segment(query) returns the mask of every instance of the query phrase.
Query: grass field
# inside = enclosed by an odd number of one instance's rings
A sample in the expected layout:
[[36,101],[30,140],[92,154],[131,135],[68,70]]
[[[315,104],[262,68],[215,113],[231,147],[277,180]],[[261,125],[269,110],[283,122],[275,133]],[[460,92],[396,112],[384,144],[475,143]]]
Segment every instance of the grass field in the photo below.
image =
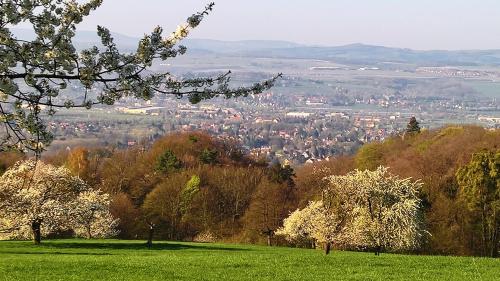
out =
[[0,242],[0,281],[7,280],[444,280],[500,280],[500,260],[477,258],[418,256],[384,254],[378,257],[368,253],[334,252],[328,256],[323,255],[321,251],[300,249],[218,244],[204,244],[169,242],[156,243],[152,250],[147,250],[143,242],[114,240],[98,241],[68,240],[44,241],[42,246],[35,246],[28,242]]

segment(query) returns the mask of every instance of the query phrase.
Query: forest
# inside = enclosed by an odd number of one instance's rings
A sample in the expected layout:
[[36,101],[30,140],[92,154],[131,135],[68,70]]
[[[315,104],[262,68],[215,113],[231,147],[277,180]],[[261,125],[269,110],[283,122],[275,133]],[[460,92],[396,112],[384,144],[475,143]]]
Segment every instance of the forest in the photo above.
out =
[[[325,177],[348,175],[354,171],[375,171],[383,165],[393,175],[419,183],[417,193],[422,224],[426,231],[419,246],[410,251],[415,253],[428,254],[495,256],[498,252],[500,218],[497,214],[500,203],[499,179],[500,155],[500,132],[473,126],[449,126],[445,128],[395,136],[385,141],[366,144],[354,155],[337,157],[330,160],[293,168],[285,163],[270,163],[265,159],[254,159],[235,141],[214,138],[202,132],[169,134],[148,146],[139,146],[127,149],[95,148],[79,147],[44,156],[43,161],[57,167],[63,166],[94,189],[110,196],[110,212],[117,220],[117,237],[124,239],[138,239],[213,242],[217,241],[303,247],[313,247],[315,243],[293,242],[278,234],[286,218],[294,211],[305,208],[313,201],[324,199]],[[0,175],[24,157],[19,154],[5,152],[0,156]],[[66,232],[51,233],[49,237],[67,237],[74,234]],[[333,243],[332,247],[342,247]]]

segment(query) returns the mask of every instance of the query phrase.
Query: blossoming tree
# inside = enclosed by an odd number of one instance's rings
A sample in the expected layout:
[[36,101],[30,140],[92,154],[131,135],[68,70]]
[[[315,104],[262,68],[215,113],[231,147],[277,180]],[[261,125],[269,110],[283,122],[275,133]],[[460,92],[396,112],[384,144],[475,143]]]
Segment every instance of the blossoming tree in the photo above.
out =
[[87,189],[86,184],[80,179],[74,176],[65,168],[59,168],[39,162],[29,160],[24,162],[18,162],[0,177],[0,215],[4,220],[5,226],[0,226],[0,228],[11,233],[20,238],[28,238],[31,231],[33,239],[35,243],[40,243],[42,234],[47,234],[53,231],[62,230],[66,228],[66,221],[68,209],[72,200],[81,192]]
[[292,212],[289,217],[284,220],[283,225],[276,233],[278,235],[285,236],[287,240],[291,242],[306,241],[312,241],[316,246],[316,243],[320,243],[324,245],[325,253],[328,254],[330,250],[330,246],[332,241],[336,240],[338,232],[336,226],[337,222],[334,216],[333,219],[321,201],[312,201],[303,209]]
[[[97,33],[100,38],[100,45],[79,51],[73,43],[77,24],[102,4],[103,0],[89,0],[85,2],[72,0],[1,0],[0,14],[0,114],[0,149],[18,149],[40,153],[46,145],[51,142],[52,136],[47,129],[42,117],[55,114],[57,108],[90,108],[95,104],[110,105],[124,97],[133,97],[149,101],[156,93],[180,97],[187,96],[192,103],[220,96],[227,98],[257,94],[269,89],[280,75],[248,87],[230,88],[230,72],[214,77],[179,79],[167,72],[157,73],[150,71],[154,62],[167,60],[185,53],[187,48],[178,44],[183,39],[187,37],[191,30],[199,25],[204,17],[213,9],[214,3],[210,4],[201,12],[192,15],[169,36],[165,36],[161,27],[156,27],[152,33],[143,37],[138,43],[135,52],[121,52],[109,30],[101,26],[97,27]],[[23,24],[31,24],[36,36],[33,40],[20,39],[15,36],[11,28]],[[75,86],[79,85],[84,89],[82,94],[75,95],[64,90],[70,85]]]
[[[378,255],[383,251],[388,250],[396,251],[411,250],[418,248],[426,233],[423,228],[421,204],[418,194],[422,183],[413,181],[409,178],[403,179],[389,173],[387,167],[380,167],[374,171],[355,171],[344,177],[352,183],[357,185],[358,189],[353,198],[355,204],[350,225],[348,244],[356,248],[372,250]],[[336,181],[336,177],[332,177],[331,181]]]
[[277,232],[291,241],[299,239],[308,238],[325,245],[325,253],[329,254],[331,244],[341,248],[352,248],[364,250],[373,250],[377,255],[383,250],[393,250],[397,251],[414,249],[418,247],[425,233],[421,220],[422,216],[418,194],[421,184],[410,179],[402,179],[389,173],[387,168],[381,167],[374,171],[354,171],[344,176],[331,176],[324,179],[327,183],[323,191],[322,200],[310,203],[306,208],[293,212],[284,222],[284,226]]
[[89,190],[80,193],[76,199],[71,202],[69,212],[69,221],[72,229],[78,237],[86,237],[87,239],[98,238],[105,238],[114,236],[118,234],[116,228],[118,224],[118,220],[111,215],[109,207],[111,202],[109,195],[96,190]]
[[7,237],[24,239],[32,237],[36,244],[40,244],[42,236],[59,231],[72,230],[78,235],[84,235],[88,237],[103,237],[115,234],[116,221],[109,213],[109,196],[90,189],[80,178],[73,176],[69,170],[63,167],[55,167],[39,161],[28,160],[23,162],[18,162],[0,177],[0,233],[7,233]]

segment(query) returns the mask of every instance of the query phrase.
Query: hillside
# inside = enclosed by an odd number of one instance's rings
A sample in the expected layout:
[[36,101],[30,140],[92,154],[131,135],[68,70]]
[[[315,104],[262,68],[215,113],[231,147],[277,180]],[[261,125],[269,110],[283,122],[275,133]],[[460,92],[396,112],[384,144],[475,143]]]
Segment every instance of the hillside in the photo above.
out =
[[347,64],[357,64],[361,65],[365,64],[374,65],[401,64],[409,64],[425,66],[465,66],[496,65],[500,65],[500,50],[494,50],[449,51],[443,50],[421,51],[399,48],[393,48],[360,44],[351,44],[351,45],[332,47],[322,47],[308,46],[289,48],[278,48],[249,52],[244,55],[256,57],[293,58],[314,59],[327,60]]
[[339,158],[333,161],[307,165],[297,171],[297,177],[298,197],[301,201],[300,205],[304,206],[309,201],[320,197],[323,184],[321,178],[330,174],[344,174],[353,169],[373,170],[382,165],[388,167],[391,172],[404,178],[410,177],[423,183],[420,193],[425,211],[425,218],[427,229],[430,234],[422,250],[427,253],[465,255],[479,254],[481,244],[479,214],[468,209],[463,197],[461,189],[457,181],[457,171],[471,161],[473,154],[483,151],[500,151],[500,130],[490,131],[483,128],[470,126],[450,126],[440,129],[423,131],[419,134],[402,137],[397,136],[382,142],[377,142],[366,144],[351,158]]
[[459,184],[457,180],[458,170],[470,162],[474,154],[484,151],[498,152],[500,148],[500,130],[491,131],[478,127],[449,126],[438,130],[424,131],[420,134],[407,136],[403,138],[394,138],[382,143],[369,144],[362,147],[355,157],[356,167],[360,169],[373,169],[381,164],[390,168],[392,172],[403,177],[410,177],[420,180],[423,184],[421,195],[426,212],[426,220],[431,236],[427,246],[433,253],[453,253],[466,254],[477,253],[480,247],[478,213],[470,211],[464,198],[465,190]]
[[296,280],[382,280],[489,280],[495,280],[500,274],[499,260],[470,258],[394,255],[386,254],[377,257],[369,253],[335,252],[326,257],[319,251],[302,249],[278,248],[221,244],[207,244],[164,242],[158,242],[152,250],[147,250],[143,242],[137,241],[109,240],[105,241],[55,240],[36,247],[27,242],[0,242],[0,275],[5,280],[132,280]]
[[[174,134],[166,136],[144,150],[133,148],[122,150],[111,150],[107,148],[77,148],[46,157],[45,161],[59,166],[64,165],[91,185],[111,195],[113,202],[111,208],[112,213],[120,219],[119,237],[125,239],[144,239],[147,233],[142,214],[149,214],[158,221],[154,239],[188,241],[204,241],[206,235],[213,237],[207,241],[224,241],[263,244],[267,241],[262,229],[277,230],[291,211],[304,207],[312,200],[318,200],[325,185],[322,179],[330,175],[343,175],[355,169],[373,170],[381,165],[389,167],[390,172],[403,178],[410,177],[423,183],[420,193],[428,234],[419,252],[430,254],[482,255],[479,213],[469,209],[463,195],[463,189],[457,181],[457,173],[459,169],[469,164],[474,154],[483,151],[497,152],[500,146],[500,130],[492,131],[479,127],[465,127],[451,126],[414,135],[397,136],[382,142],[375,142],[365,145],[355,154],[292,169],[269,163],[264,159],[256,161],[234,142],[215,139],[205,134],[195,133]],[[184,186],[194,177],[200,180],[199,191],[184,203],[188,208],[180,209],[179,205],[183,200]],[[0,158],[0,173],[21,157],[15,154],[3,154]],[[279,237],[272,237],[270,243],[274,245],[289,245]],[[275,215],[268,216],[268,211]]]
[[[192,53],[202,54],[209,53],[227,56],[240,56],[254,58],[278,58],[313,59],[333,61],[339,63],[361,65],[407,64],[425,66],[500,66],[500,50],[461,50],[457,51],[437,50],[422,51],[403,48],[396,48],[358,44],[353,44],[342,46],[311,46],[284,41],[262,40],[228,41],[201,39],[187,39],[182,42]],[[95,31],[78,31],[74,43],[80,48],[87,48],[101,42]],[[117,45],[124,50],[135,50],[140,39],[117,33],[113,33]],[[34,37],[33,31],[22,29],[12,30],[20,38],[25,39]]]

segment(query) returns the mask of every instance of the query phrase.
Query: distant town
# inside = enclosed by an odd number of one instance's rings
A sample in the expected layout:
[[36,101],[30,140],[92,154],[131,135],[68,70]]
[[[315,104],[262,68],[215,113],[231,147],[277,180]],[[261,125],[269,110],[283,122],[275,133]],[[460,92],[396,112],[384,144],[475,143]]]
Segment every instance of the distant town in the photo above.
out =
[[[298,82],[295,77],[285,77],[275,91],[241,99],[231,100],[217,99],[194,105],[185,100],[160,96],[143,103],[132,99],[126,99],[112,107],[94,108],[92,115],[85,111],[73,113],[59,112],[50,122],[49,126],[57,137],[52,149],[69,149],[79,143],[70,140],[78,140],[79,136],[86,136],[87,140],[82,140],[84,145],[105,145],[117,147],[130,147],[147,145],[160,136],[174,132],[189,131],[202,131],[210,133],[218,137],[237,141],[247,150],[257,158],[266,158],[271,160],[286,161],[296,165],[321,161],[327,161],[333,157],[354,154],[362,144],[375,141],[382,141],[388,137],[402,134],[410,117],[415,116],[425,130],[453,123],[468,124],[477,124],[491,129],[500,128],[499,104],[495,98],[458,98],[454,96],[430,96],[410,95],[402,90],[394,89],[381,94],[351,94],[353,90],[338,86],[331,85],[333,93],[321,94],[316,90],[314,95],[303,93],[294,93],[291,84]],[[417,72],[434,72],[439,70],[433,68],[418,68]],[[456,75],[448,69],[439,75]],[[310,85],[319,82],[310,80]]]

